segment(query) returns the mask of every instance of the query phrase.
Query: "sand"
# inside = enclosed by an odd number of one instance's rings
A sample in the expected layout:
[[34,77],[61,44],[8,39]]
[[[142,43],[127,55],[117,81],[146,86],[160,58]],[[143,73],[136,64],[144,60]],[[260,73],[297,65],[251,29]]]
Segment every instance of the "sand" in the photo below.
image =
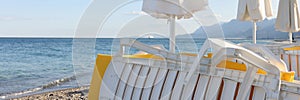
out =
[[10,99],[13,100],[87,100],[88,96],[87,97],[88,93],[89,87],[81,87],[79,88],[66,89],[62,90],[54,91],[40,94],[32,95],[27,96],[18,98]]

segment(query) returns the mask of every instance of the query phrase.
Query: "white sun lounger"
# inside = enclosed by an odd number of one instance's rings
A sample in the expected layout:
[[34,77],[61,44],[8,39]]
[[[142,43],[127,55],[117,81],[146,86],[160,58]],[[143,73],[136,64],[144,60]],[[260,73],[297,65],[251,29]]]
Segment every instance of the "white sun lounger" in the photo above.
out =
[[[148,46],[136,41],[128,40],[121,40],[121,47],[132,47],[150,54],[144,55],[124,55],[122,49],[119,55],[112,56],[108,55],[98,55],[90,88],[89,97],[90,100],[117,100],[121,99],[130,100],[155,100],[157,99],[170,100],[168,99],[177,100],[195,99],[200,100],[241,100],[245,99],[260,100],[298,100],[300,97],[300,82],[289,79],[290,72],[284,72],[274,65],[268,62],[268,60],[253,52],[243,47],[218,39],[208,39],[204,45],[208,47],[200,50],[199,56],[200,57],[182,54],[175,54]],[[212,58],[203,57],[204,53],[209,47],[214,49]],[[246,64],[242,64],[231,62],[234,58]],[[239,66],[246,66],[248,70],[242,70]],[[222,62],[230,61],[222,67]],[[266,72],[262,73],[257,72],[258,69]],[[219,51],[226,51],[226,53],[222,52]],[[201,59],[198,61],[195,59]]]

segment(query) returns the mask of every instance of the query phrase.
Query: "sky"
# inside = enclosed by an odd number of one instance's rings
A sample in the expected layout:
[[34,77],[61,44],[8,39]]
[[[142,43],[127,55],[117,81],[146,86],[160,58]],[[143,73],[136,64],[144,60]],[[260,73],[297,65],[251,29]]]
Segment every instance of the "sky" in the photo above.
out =
[[[0,37],[73,37],[79,22],[86,9],[88,8],[92,1],[93,0],[0,0]],[[227,22],[235,18],[237,10],[238,4],[238,0],[209,0],[209,6],[215,14],[220,22]],[[129,9],[139,9],[141,3],[133,3],[128,7],[124,7],[125,10],[119,10],[120,13],[115,15],[113,19],[117,20],[117,19],[121,20],[121,16],[128,16],[141,13],[139,11],[133,12],[125,12]],[[112,24],[105,27],[108,27],[103,36],[98,37],[115,37],[117,34],[110,34],[117,32],[113,32],[117,26],[118,21],[112,21],[108,23]],[[274,15],[276,15],[279,0],[272,0],[272,3]],[[106,6],[110,6],[112,4],[105,4],[106,0],[102,0]],[[130,17],[131,18],[145,19],[146,18]],[[99,11],[95,11],[95,13],[101,13],[100,8]],[[127,29],[119,29],[122,31]],[[140,21],[135,20],[136,23]],[[188,24],[182,24],[187,26]]]
[[57,37],[72,36],[75,29],[80,19],[81,15],[88,6],[91,1],[89,0],[0,0],[0,36],[3,37]]

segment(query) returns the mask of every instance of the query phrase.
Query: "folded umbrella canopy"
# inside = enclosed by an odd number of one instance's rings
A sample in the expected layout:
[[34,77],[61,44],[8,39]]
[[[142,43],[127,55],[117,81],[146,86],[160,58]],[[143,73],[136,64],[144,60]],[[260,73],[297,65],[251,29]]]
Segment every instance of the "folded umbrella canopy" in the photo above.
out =
[[272,11],[271,4],[270,0],[239,0],[238,11],[237,15],[237,19],[243,21],[253,21],[254,28],[253,29],[253,43],[256,43],[256,22],[260,21],[268,17],[272,16]]
[[208,6],[208,0],[144,0],[143,2],[143,6],[142,10],[152,16],[159,19],[169,19],[170,23],[170,48],[169,48],[171,52],[175,52],[175,20],[178,19],[187,19],[193,17],[193,13],[198,11],[203,10]]
[[291,44],[292,42],[292,32],[298,32],[300,29],[300,21],[299,17],[298,4],[297,0],[280,0],[279,5],[277,18],[275,26],[276,29],[283,32],[289,32],[289,38]]

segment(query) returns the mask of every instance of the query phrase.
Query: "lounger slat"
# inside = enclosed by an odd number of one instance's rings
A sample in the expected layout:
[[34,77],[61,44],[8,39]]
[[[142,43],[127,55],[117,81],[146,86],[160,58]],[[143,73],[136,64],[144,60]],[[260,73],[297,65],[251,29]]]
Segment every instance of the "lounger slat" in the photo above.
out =
[[154,85],[155,81],[156,78],[159,71],[159,69],[157,68],[150,68],[149,71],[150,69],[149,75],[148,73],[147,79],[145,83],[144,87],[142,91],[142,95],[141,99],[144,100],[149,100],[151,96],[151,91]]
[[148,75],[150,71],[149,69],[151,68],[147,67],[142,67],[139,75],[137,79],[136,84],[133,91],[132,100],[139,100],[141,96],[142,92],[142,90],[144,87],[145,82],[147,78],[147,74]]
[[197,100],[203,100],[204,99],[206,90],[210,79],[210,77],[206,75],[201,75],[197,84],[197,87],[195,93],[194,99]]
[[224,80],[222,80],[222,81],[219,88],[217,96],[215,100],[221,100],[222,94],[224,87]]
[[247,96],[247,100],[253,100],[254,90],[255,87],[253,86],[252,85]]
[[[294,71],[296,72],[294,73],[298,73],[297,72],[297,56],[295,55],[291,55],[291,70]],[[298,77],[298,76],[299,75],[295,74],[295,76],[296,80]]]
[[286,64],[288,68],[289,71],[290,62],[289,64],[289,55],[285,54],[282,55],[283,57],[282,56],[283,60]]
[[280,94],[285,96],[284,97],[280,97],[280,100],[299,100],[300,99],[300,95],[299,94],[289,93],[282,93]]
[[184,72],[180,72],[179,71],[178,76],[176,80],[177,82],[175,84],[173,91],[172,90],[171,100],[180,100],[181,95],[183,90],[184,79],[186,75],[186,73]]
[[206,94],[205,100],[215,100],[218,94],[218,92],[220,85],[222,81],[222,77],[220,77],[212,76],[209,83]]
[[296,74],[298,75],[298,79],[299,81],[300,73],[300,55],[297,55],[297,62],[296,60],[297,64],[297,69]]
[[119,81],[118,87],[116,91],[115,99],[122,99],[125,89],[127,81],[128,81],[130,74],[132,70],[133,64],[127,64],[124,68],[124,70],[120,80]]
[[166,78],[167,70],[163,69],[159,69],[159,71],[155,80],[155,83],[151,93],[151,98],[149,99],[154,100],[158,100],[161,93],[162,87],[164,82]]
[[133,92],[133,90],[136,85],[137,79],[140,73],[141,67],[141,65],[134,65],[134,66],[131,72],[127,83],[126,86],[123,96],[123,99],[126,100],[130,100]]
[[169,71],[165,82],[163,88],[161,96],[160,94],[160,99],[165,100],[169,100],[170,98],[171,93],[174,85],[175,82],[176,84],[175,80],[176,82],[177,71]]
[[232,100],[236,100],[238,95],[238,92],[240,87],[240,83],[238,82],[236,85],[236,87],[234,93],[234,99]]
[[233,100],[234,98],[236,88],[237,82],[230,80],[224,79],[224,85],[222,93],[221,100]]
[[[101,83],[99,98],[102,99],[114,99],[115,94],[117,87],[118,84],[120,79],[119,77],[123,71],[123,68],[127,65],[124,63],[116,63],[114,64],[109,64],[109,67],[107,68],[102,80],[102,85]],[[119,68],[114,68],[114,67],[118,67]]]
[[196,83],[199,76],[198,74],[194,74],[191,78],[191,79],[188,83],[188,84],[184,86],[183,92],[182,95],[181,100],[191,100],[192,98],[193,92],[194,94],[195,87],[197,83]]
[[254,89],[253,100],[265,100],[266,93],[264,89],[260,87],[254,87]]

